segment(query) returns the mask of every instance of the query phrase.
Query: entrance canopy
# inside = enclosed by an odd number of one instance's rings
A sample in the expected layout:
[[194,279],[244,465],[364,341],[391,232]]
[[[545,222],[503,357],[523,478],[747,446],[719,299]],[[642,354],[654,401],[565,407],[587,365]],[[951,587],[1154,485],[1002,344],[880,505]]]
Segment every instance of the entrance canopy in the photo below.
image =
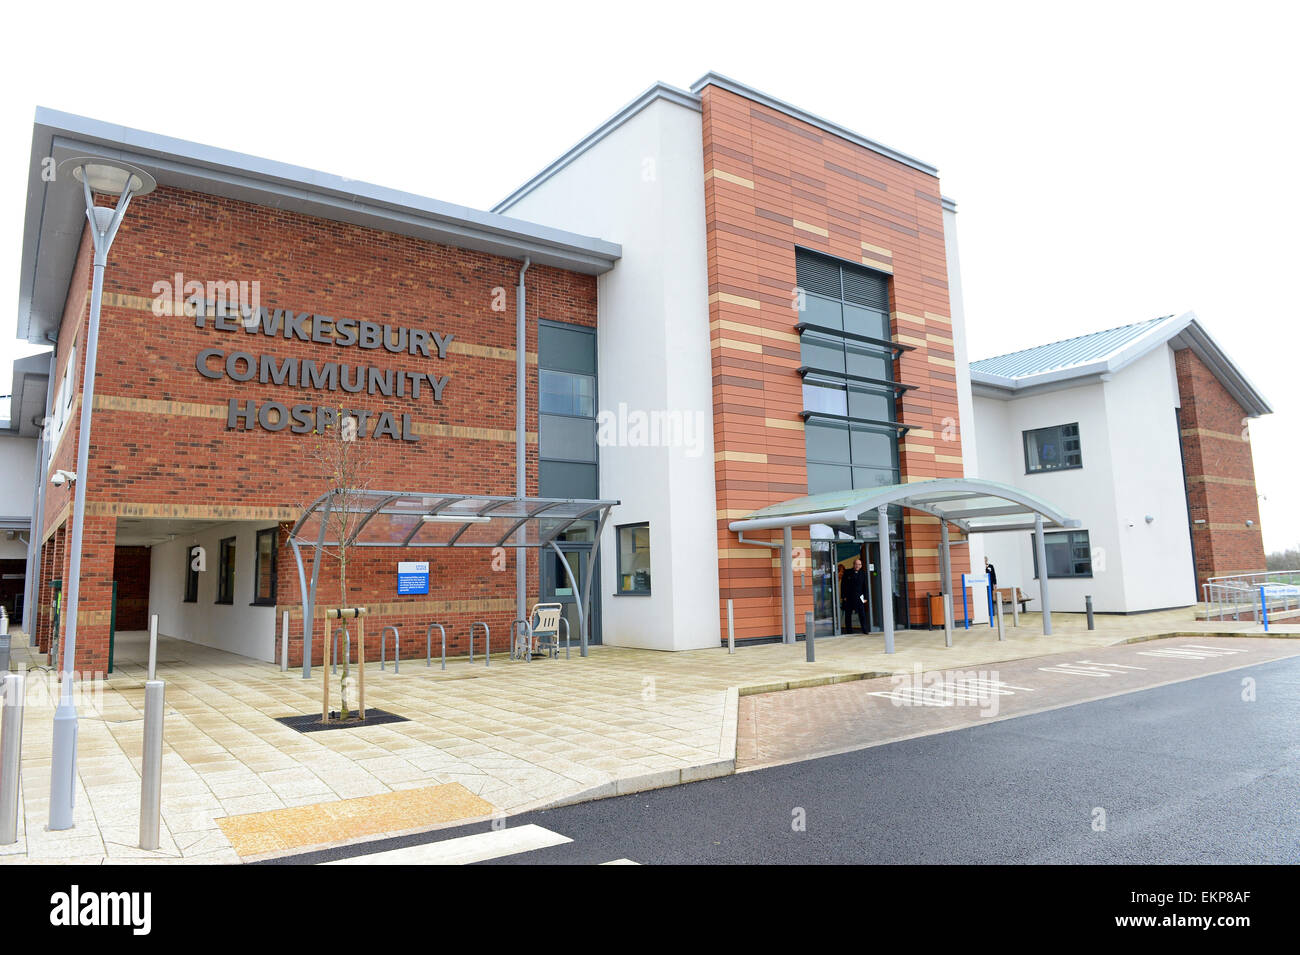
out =
[[319,546],[337,546],[344,535],[348,546],[371,547],[547,547],[570,526],[582,520],[602,521],[617,501],[534,498],[459,494],[337,489],[320,496],[308,508],[291,532],[291,540]]
[[[888,553],[890,508],[910,508],[940,518],[942,545],[939,552],[941,585],[944,596],[946,645],[951,646],[951,574],[948,529],[950,523],[966,534],[1004,532],[1033,532],[1039,568],[1047,566],[1043,528],[1067,528],[1081,526],[1045,500],[1012,486],[977,478],[948,478],[806,496],[766,507],[727,525],[743,539],[746,531],[781,530],[782,607],[783,639],[794,642],[794,601],[791,528],[824,524],[837,532],[858,532],[860,524],[874,521],[882,555]],[[893,601],[884,599],[881,607],[887,653],[894,651]],[[1046,575],[1039,581],[1044,633],[1051,634],[1050,605]],[[893,595],[892,570],[889,559],[881,559],[881,593]]]
[[1049,502],[1011,486],[981,479],[962,478],[958,479],[932,479],[874,488],[833,492],[797,498],[761,509],[728,525],[732,531],[743,531],[824,524],[840,530],[860,521],[876,521],[878,507],[898,506],[928,513],[958,527],[966,534],[1035,530],[1035,516],[1040,516],[1045,527],[1077,527],[1081,522],[1069,519]]
[[[347,547],[434,548],[461,547],[535,549],[550,547],[560,556],[575,592],[578,588],[572,570],[555,541],[571,526],[581,521],[596,521],[590,561],[594,568],[603,527],[616,500],[562,499],[336,488],[324,494],[309,505],[290,533],[303,600],[304,632],[303,676],[310,678],[313,623],[322,550],[345,543]],[[579,623],[581,655],[587,654],[591,574],[583,581]],[[309,582],[301,550],[305,546],[314,550]]]

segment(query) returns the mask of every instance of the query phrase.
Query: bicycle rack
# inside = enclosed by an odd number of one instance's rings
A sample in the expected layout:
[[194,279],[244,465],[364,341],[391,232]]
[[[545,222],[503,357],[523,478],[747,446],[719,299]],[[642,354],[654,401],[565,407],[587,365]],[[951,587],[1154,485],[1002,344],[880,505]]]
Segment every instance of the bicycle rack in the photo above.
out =
[[387,625],[381,631],[381,670],[386,670],[386,664],[385,658],[386,652],[386,633],[391,630],[394,634],[394,673],[399,672],[400,664],[400,636],[398,628],[393,625]]
[[473,640],[474,628],[481,626],[485,632],[485,666],[490,666],[490,630],[488,624],[483,621],[476,621],[471,624],[469,655],[469,662],[473,663]]
[[426,633],[426,667],[431,666],[431,632],[434,627],[438,627],[442,635],[442,656],[441,669],[446,670],[446,632],[445,628],[442,624],[434,622],[429,624]]
[[570,657],[570,630],[567,618],[561,615],[560,622],[563,626],[565,639],[565,658],[567,661]]
[[[511,623],[509,642],[511,660],[524,659],[526,653],[526,658],[530,663],[531,655],[532,635],[529,621],[523,618],[518,618]],[[520,641],[520,634],[526,635],[527,642],[521,650]]]

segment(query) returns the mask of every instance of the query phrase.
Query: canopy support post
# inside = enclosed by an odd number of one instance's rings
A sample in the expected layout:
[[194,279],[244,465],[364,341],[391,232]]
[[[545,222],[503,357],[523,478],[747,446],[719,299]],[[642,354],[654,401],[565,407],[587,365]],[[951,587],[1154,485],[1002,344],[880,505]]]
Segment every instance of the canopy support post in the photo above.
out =
[[604,527],[610,512],[610,508],[605,508],[602,513],[597,525],[586,578],[583,584],[581,611],[580,639],[580,656],[584,657],[588,655],[590,609],[590,597],[592,581],[595,575],[595,570],[598,566],[597,559]]
[[952,580],[950,542],[947,520],[940,518],[941,544],[939,556],[940,560],[941,595],[944,611],[945,646],[951,649],[952,641],[951,582]]
[[1039,513],[1035,513],[1034,522],[1034,543],[1039,575],[1040,596],[1042,607],[1042,627],[1044,635],[1052,635],[1051,608],[1048,583],[1048,568],[1046,560],[1045,541],[1043,526],[1043,516]]
[[781,559],[780,563],[781,583],[782,631],[783,644],[795,644],[793,579],[792,530],[787,526],[782,529]]
[[[558,546],[553,539],[549,544],[559,557],[576,600],[579,594],[579,587],[570,564],[565,554]],[[585,610],[582,604],[578,603],[579,622],[578,623],[580,634],[584,632]],[[589,562],[588,576],[591,572],[591,567]]]
[[882,621],[885,643],[885,652],[891,654],[895,652],[894,640],[893,586],[890,547],[890,535],[888,507],[883,505],[877,508],[878,520],[878,539],[881,585],[881,599]]

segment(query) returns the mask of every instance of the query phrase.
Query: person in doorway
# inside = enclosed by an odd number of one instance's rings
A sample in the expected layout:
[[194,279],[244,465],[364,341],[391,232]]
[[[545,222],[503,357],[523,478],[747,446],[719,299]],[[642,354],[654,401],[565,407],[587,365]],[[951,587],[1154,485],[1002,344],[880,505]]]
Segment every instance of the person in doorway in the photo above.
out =
[[845,633],[852,633],[853,614],[857,614],[862,633],[870,633],[870,626],[867,619],[867,608],[868,578],[863,566],[863,561],[859,558],[854,561],[852,568],[844,570],[841,592],[844,603]]
[[984,559],[984,564],[985,572],[988,578],[989,586],[991,589],[995,589],[997,584],[997,578],[995,568],[986,556]]

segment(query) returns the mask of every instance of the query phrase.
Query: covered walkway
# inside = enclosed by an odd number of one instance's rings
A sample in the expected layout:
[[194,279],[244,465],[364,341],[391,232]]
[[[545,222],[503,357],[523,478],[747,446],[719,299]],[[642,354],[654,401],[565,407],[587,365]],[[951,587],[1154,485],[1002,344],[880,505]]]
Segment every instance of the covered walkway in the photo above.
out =
[[[967,536],[978,533],[1033,532],[1038,566],[1047,567],[1043,529],[1076,527],[1080,524],[1042,499],[1011,486],[975,478],[931,479],[903,484],[806,496],[763,508],[728,525],[744,542],[744,533],[780,529],[782,632],[784,642],[793,643],[795,635],[792,528],[824,525],[855,540],[878,539],[882,555],[889,552],[891,507],[917,510],[939,518],[941,531],[940,574],[945,611],[945,642],[951,646],[952,622],[951,564],[949,525],[955,526]],[[881,601],[886,652],[894,653],[894,617],[891,599]],[[1046,574],[1040,577],[1043,634],[1052,634],[1051,607]],[[881,589],[883,594],[893,593],[892,570],[889,559],[881,559]]]

